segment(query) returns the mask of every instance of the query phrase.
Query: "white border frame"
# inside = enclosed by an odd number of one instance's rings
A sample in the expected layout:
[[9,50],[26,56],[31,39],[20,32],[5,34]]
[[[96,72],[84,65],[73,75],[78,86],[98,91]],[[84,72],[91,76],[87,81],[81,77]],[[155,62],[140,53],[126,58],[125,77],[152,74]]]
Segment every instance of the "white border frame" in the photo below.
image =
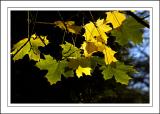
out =
[[[150,80],[150,86],[151,84],[150,91],[151,91],[150,94],[150,100],[148,101],[151,101],[150,103],[138,104],[140,103],[128,104],[130,103],[124,104],[126,103],[120,104],[114,104],[116,103],[109,104],[105,104],[101,103],[99,104],[97,103],[95,104],[91,103],[93,104],[88,103],[82,104],[77,104],[73,103],[75,104],[70,103],[66,104],[65,102],[65,104],[61,103],[60,104],[56,103],[50,104],[46,103],[48,104],[43,103],[43,104],[36,103],[28,104],[30,103],[25,104],[19,103],[11,104],[10,101],[11,97],[10,99],[11,94],[10,91],[11,91],[10,87],[11,87],[10,70],[11,72],[10,67],[10,54],[8,54],[8,106],[55,106],[53,107],[58,106],[95,106],[93,107],[99,106],[97,107],[102,106],[127,106],[125,107],[132,106],[152,106],[152,93],[151,95],[152,91],[152,78]],[[82,10],[80,11],[84,10],[86,11],[91,10],[102,11],[113,10],[117,9],[115,10],[131,10],[135,9],[140,10],[148,10],[150,13],[151,18],[152,16],[152,8],[117,8],[119,9],[115,8],[86,8],[82,7],[84,8],[38,8],[38,11],[48,11],[50,10],[55,11],[60,10],[58,11],[64,10],[62,11],[66,11],[70,10],[68,11]],[[20,11],[37,10],[37,8],[8,8],[8,44],[9,42],[8,47],[8,53],[9,53],[11,49],[10,48],[10,42],[11,36],[10,38],[11,34],[10,36],[11,30],[10,32],[11,23],[10,25],[11,20],[10,18],[11,14],[10,14],[12,10],[16,11]],[[152,30],[150,33],[150,47],[152,47]],[[150,27],[152,27],[152,19],[150,19]],[[152,71],[151,69],[150,76],[152,77]],[[152,48],[149,49],[151,49],[150,52],[152,52]],[[150,57],[152,58],[152,53]],[[151,59],[150,64],[152,60],[153,59]],[[152,70],[152,65],[151,68]]]
[[[10,78],[9,79],[8,77],[9,84],[8,82],[9,85],[6,84],[7,79],[5,76],[9,75],[9,78],[10,76],[10,72],[7,73],[7,56],[8,58],[8,67],[10,64],[10,57],[8,53],[6,52],[10,52],[10,47],[11,46],[7,43],[10,42],[10,30],[9,28],[7,34],[7,29],[6,25],[10,28],[10,10],[15,9],[15,7],[19,7],[18,10],[36,10],[34,9],[40,10],[44,10],[44,8],[42,9],[39,7],[44,7],[44,3],[48,8],[45,9],[48,10],[52,10],[50,9],[59,10],[65,10],[69,8],[74,6],[74,8],[70,8],[73,10],[77,9],[76,7],[87,7],[83,9],[86,10],[94,10],[93,6],[94,7],[98,7],[95,9],[103,10],[107,8],[101,8],[104,7],[109,7],[110,10],[115,9],[110,7],[115,7],[119,9],[123,10],[127,9],[122,7],[124,3],[126,8],[126,6],[132,8],[127,8],[128,10],[135,9],[143,9],[147,7],[153,7],[153,11],[152,13],[151,8],[146,9],[151,11],[150,12],[153,17],[155,23],[151,24],[150,22],[150,28],[154,27],[153,29],[156,34],[155,38],[156,38],[158,33],[158,29],[156,29],[158,25],[158,12],[153,12],[155,11],[159,11],[157,2],[145,1],[142,2],[138,1],[139,2],[133,1],[125,1],[125,3],[119,1],[114,1],[110,2],[106,1],[82,1],[84,2],[76,1],[65,1],[54,1],[56,2],[51,1],[47,2],[41,1],[34,1],[30,2],[25,1],[17,2],[19,1],[14,2],[8,1],[2,1],[2,12],[1,16],[2,18],[1,23],[2,21],[2,27],[5,27],[1,29],[2,37],[7,39],[1,39],[3,43],[2,42],[2,47],[4,50],[1,50],[2,60],[1,60],[3,64],[1,65],[5,65],[2,69],[1,80],[5,80],[6,81],[1,81],[1,85],[2,95],[1,97],[2,111],[7,112],[24,112],[22,109],[25,109],[25,113],[26,112],[31,112],[46,113],[44,109],[48,109],[46,110],[57,113],[60,112],[66,112],[67,109],[69,113],[74,112],[87,112],[96,113],[109,111],[110,113],[114,112],[114,113],[122,111],[123,112],[137,112],[139,113],[144,111],[147,112],[151,112],[152,114],[153,108],[156,112],[157,111],[159,104],[153,104],[158,101],[157,96],[155,101],[155,93],[159,92],[159,87],[157,88],[158,90],[153,89],[153,92],[154,98],[151,93],[152,93],[152,87],[150,87],[151,92],[150,93],[151,98],[153,97],[153,101],[150,102],[152,103],[146,104],[95,104],[49,104],[16,104],[10,104],[10,88]],[[155,46],[159,46],[159,38],[158,41],[153,40],[153,49],[155,49],[154,51],[150,50],[150,54],[153,53],[153,58],[154,58],[153,65],[156,65],[156,67],[154,66],[153,73],[151,69],[151,74],[159,74],[158,69],[159,71],[159,67],[157,64],[157,60],[159,61],[159,58],[155,56],[159,53],[156,53],[160,51],[158,50],[157,50]],[[158,75],[155,79],[153,76],[153,80],[150,79],[150,83],[152,86],[152,81],[157,85],[159,84],[159,78]],[[8,97],[9,99],[7,99],[7,91],[6,89],[8,85]],[[150,38],[154,38],[154,34],[152,37],[152,33],[150,33]],[[150,44],[152,44],[152,40],[150,40]],[[26,8],[28,7],[35,7],[33,8]],[[9,66],[9,67],[8,71],[11,71]],[[8,17],[8,24],[7,21],[7,15]],[[27,109],[34,109],[32,110],[26,110]],[[150,64],[152,64],[152,61],[150,61]],[[150,21],[151,22],[152,22],[152,17]],[[152,60],[152,55],[150,59]],[[51,107],[46,107],[48,106],[53,106]],[[6,35],[8,34],[8,37]],[[67,8],[66,6],[67,3]],[[55,8],[50,8],[53,7]],[[64,109],[66,110],[61,110]]]

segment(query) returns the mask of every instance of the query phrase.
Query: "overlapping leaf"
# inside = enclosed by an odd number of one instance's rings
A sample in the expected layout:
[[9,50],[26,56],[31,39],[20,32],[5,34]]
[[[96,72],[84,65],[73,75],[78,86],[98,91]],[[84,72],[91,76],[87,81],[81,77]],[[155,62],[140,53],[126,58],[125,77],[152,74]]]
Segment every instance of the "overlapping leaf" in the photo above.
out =
[[36,63],[36,65],[39,69],[40,67],[40,70],[48,70],[48,71],[45,77],[47,78],[51,85],[56,83],[56,82],[61,80],[61,76],[62,74],[67,77],[69,77],[73,76],[72,73],[72,71],[65,71],[66,65],[67,65],[67,61],[56,61],[55,58],[54,60],[52,56],[48,55],[44,55],[45,59],[40,59],[40,61]]
[[46,36],[39,36],[41,37],[34,35],[36,34],[33,34],[30,39],[30,40],[27,38],[25,38],[21,40],[17,43],[14,45],[12,50],[14,50],[10,53],[14,55],[13,60],[15,61],[21,59],[27,54],[28,54],[30,59],[32,59],[36,61],[39,61],[40,59],[40,52],[38,48],[40,46],[44,47],[46,45],[50,42],[48,41]]
[[61,45],[62,49],[63,48],[62,52],[62,56],[66,58],[67,58],[71,57],[69,58],[74,57],[76,58],[81,57],[80,50],[81,49],[79,49],[70,43],[66,42],[66,43]]
[[143,34],[143,30],[144,26],[136,21],[134,18],[130,17],[126,19],[122,25],[122,26],[119,27],[119,29],[116,29],[111,32],[113,36],[117,37],[116,38],[116,40],[120,45],[124,45],[128,43],[128,41],[132,41],[136,44],[141,43],[143,38],[142,36]]
[[81,32],[82,27],[80,26],[75,25],[75,22],[73,21],[67,21],[65,22],[61,21],[58,21],[54,22],[54,24],[63,30],[67,30],[67,31],[75,34],[79,34],[80,30]]
[[121,26],[122,23],[126,18],[125,14],[121,13],[118,11],[109,11],[111,12],[106,12],[107,16],[106,21],[106,23],[111,23],[113,27],[113,28],[117,28]]
[[117,82],[119,82],[119,83],[127,85],[130,79],[133,79],[127,74],[130,73],[134,73],[136,72],[134,68],[132,66],[126,65],[122,63],[118,62],[117,62],[112,65],[103,66],[100,68],[102,71],[103,76],[105,80],[112,78],[114,76]]
[[114,56],[115,53],[117,53],[110,48],[111,47],[106,46],[104,50],[103,51],[106,65],[107,64],[111,64],[113,62],[117,62],[117,60]]
[[108,38],[106,34],[106,32],[110,31],[111,29],[111,27],[105,23],[104,19],[99,19],[94,23],[92,22],[88,23],[84,26],[85,32],[83,36],[84,36],[86,41],[90,42],[94,42],[95,40],[105,43],[107,42],[107,38]]

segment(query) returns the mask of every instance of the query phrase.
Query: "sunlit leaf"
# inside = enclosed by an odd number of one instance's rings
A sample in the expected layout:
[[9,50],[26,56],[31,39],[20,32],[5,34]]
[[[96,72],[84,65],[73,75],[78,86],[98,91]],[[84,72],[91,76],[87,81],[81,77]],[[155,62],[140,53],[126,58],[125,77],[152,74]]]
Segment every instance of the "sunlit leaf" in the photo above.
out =
[[119,28],[117,27],[121,26],[122,23],[126,18],[125,14],[121,13],[118,11],[109,11],[111,12],[106,12],[107,16],[106,21],[107,23],[111,23],[113,26],[113,28]]
[[111,47],[106,46],[104,50],[103,51],[106,65],[107,64],[111,64],[113,62],[117,62],[117,60],[114,56],[115,53],[117,53],[110,48]]
[[80,66],[76,69],[76,75],[79,77],[83,76],[83,72],[85,75],[91,75],[91,68],[90,67],[86,67],[84,68]]
[[105,22],[104,24],[104,19],[99,19],[94,23],[92,22],[88,23],[84,26],[85,30],[85,32],[83,36],[84,36],[86,41],[91,42],[95,42],[96,39],[98,42],[108,43],[107,42],[108,35],[107,37],[106,32],[110,31],[111,30],[111,26],[110,28],[108,24],[107,26]]
[[44,46],[48,44],[50,42],[47,40],[47,36],[40,36],[40,37],[35,34],[33,34],[30,39],[29,41],[28,38],[25,38],[21,40],[13,46],[12,50],[14,50],[10,53],[14,55],[13,60],[15,61],[21,59],[27,54],[28,54],[30,59],[37,61],[39,61],[40,57],[40,52],[38,48],[40,46],[44,47]]
[[56,83],[56,82],[61,80],[61,76],[64,72],[66,65],[67,64],[66,61],[56,61],[55,58],[54,60],[52,56],[48,55],[44,55],[45,59],[40,59],[40,61],[36,63],[36,65],[39,69],[40,67],[40,70],[48,70],[47,74],[44,76],[47,78],[51,85]]

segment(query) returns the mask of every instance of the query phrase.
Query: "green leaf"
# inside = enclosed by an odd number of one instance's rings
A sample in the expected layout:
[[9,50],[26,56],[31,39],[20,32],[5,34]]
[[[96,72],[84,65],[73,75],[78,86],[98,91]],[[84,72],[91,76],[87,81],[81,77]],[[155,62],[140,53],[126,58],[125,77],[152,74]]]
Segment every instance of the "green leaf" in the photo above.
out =
[[126,65],[125,64],[120,62],[116,62],[116,63],[110,65],[104,66],[103,65],[100,69],[102,70],[102,74],[103,74],[105,80],[110,79],[114,76],[117,82],[121,83],[122,84],[128,85],[129,80],[132,79],[132,78],[128,76],[128,73],[136,73],[136,71],[132,66]]
[[76,58],[81,57],[80,50],[81,49],[79,49],[70,43],[66,42],[66,44],[62,44],[61,47],[63,48],[62,52],[62,56],[65,58],[72,57],[70,58],[75,57]]
[[90,58],[80,57],[82,58],[75,58],[77,59],[71,58],[70,58],[68,63],[68,67],[75,70],[76,69],[80,66],[83,67],[91,67],[91,63]]
[[39,36],[41,37],[34,35],[36,34],[33,34],[30,39],[30,40],[29,42],[28,38],[25,38],[21,40],[13,46],[13,48],[11,54],[14,55],[13,60],[15,61],[21,59],[27,54],[28,54],[30,59],[37,61],[41,60],[40,59],[40,52],[38,48],[40,46],[44,47],[46,45],[50,42],[48,41],[46,36]]
[[112,78],[114,74],[113,71],[112,67],[110,65],[106,65],[108,66],[104,66],[100,68],[103,69],[102,73],[104,77],[105,80],[110,79]]
[[136,44],[137,44],[141,43],[143,39],[142,37],[143,33],[142,30],[144,27],[143,25],[137,22],[134,18],[130,17],[128,17],[119,28],[115,29],[111,31],[111,34],[116,37],[116,41],[121,45],[124,45],[128,43],[129,40],[130,42],[130,40],[134,42]]
[[61,61],[57,62],[56,60],[51,57],[53,56],[48,55],[44,55],[45,59],[40,59],[40,61],[36,63],[36,65],[39,69],[40,67],[40,70],[48,70],[48,74],[47,72],[46,77],[47,78],[51,85],[56,83],[56,82],[61,80],[61,76],[64,72],[66,65],[66,61]]
[[62,74],[67,78],[68,77],[73,77],[74,75],[74,71],[71,69],[66,71]]
[[[13,51],[10,53],[15,56],[13,58],[14,61],[21,59],[27,54],[29,53],[30,49],[30,44],[28,42],[28,38],[26,38],[19,41],[19,42],[14,45],[12,49]],[[17,55],[14,55],[15,53]],[[20,52],[17,52],[18,51]]]

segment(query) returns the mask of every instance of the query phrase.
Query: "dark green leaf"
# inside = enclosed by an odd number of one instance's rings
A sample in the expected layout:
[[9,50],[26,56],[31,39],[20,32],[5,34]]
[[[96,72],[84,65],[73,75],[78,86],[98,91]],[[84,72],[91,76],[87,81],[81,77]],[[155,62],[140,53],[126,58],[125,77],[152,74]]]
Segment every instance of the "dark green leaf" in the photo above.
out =
[[119,28],[115,29],[111,32],[112,35],[116,37],[116,41],[121,45],[124,45],[128,43],[128,41],[132,41],[136,44],[137,44],[141,43],[143,38],[142,39],[143,31],[144,26],[136,21],[134,18],[130,17],[128,18],[127,18]]

